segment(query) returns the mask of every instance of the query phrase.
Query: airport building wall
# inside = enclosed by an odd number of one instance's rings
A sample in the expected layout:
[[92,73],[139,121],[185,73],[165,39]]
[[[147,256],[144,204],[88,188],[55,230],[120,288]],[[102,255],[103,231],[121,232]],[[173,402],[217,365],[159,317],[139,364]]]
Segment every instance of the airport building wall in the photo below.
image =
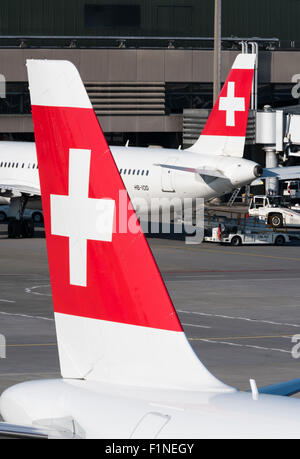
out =
[[[104,131],[108,133],[169,133],[168,143],[172,133],[181,135],[182,131],[182,116],[184,108],[211,108],[212,96],[213,50],[187,49],[108,49],[0,49],[0,71],[6,78],[6,99],[0,99],[0,133],[33,133],[26,67],[26,59],[32,58],[49,59],[66,59],[72,61],[80,72]],[[296,83],[291,80],[300,72],[300,51],[269,51],[263,50],[259,52],[258,97],[258,108],[268,104],[275,107],[298,104],[299,99],[293,97],[292,90]],[[238,50],[223,50],[222,55],[222,77],[224,81]]]
[[[146,35],[151,36],[166,35],[194,37],[208,37],[213,35],[214,0],[77,0],[0,0],[0,35],[91,35]],[[300,31],[299,26],[300,4],[299,0],[222,0],[222,28],[224,37],[277,37],[281,43],[281,47],[294,47],[300,46]]]

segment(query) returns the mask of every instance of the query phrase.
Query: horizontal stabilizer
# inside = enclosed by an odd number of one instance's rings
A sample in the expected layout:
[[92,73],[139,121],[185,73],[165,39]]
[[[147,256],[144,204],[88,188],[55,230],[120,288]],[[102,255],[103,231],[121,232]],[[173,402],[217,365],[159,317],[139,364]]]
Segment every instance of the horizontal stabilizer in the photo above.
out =
[[194,168],[190,167],[178,166],[166,164],[154,164],[155,166],[159,166],[164,168],[176,170],[186,172],[197,173],[197,174],[209,176],[219,178],[228,178],[220,171],[215,169],[203,168]]
[[300,392],[300,378],[299,378],[288,381],[261,387],[258,391],[259,393],[264,394],[274,395],[287,396],[291,396],[295,394]]

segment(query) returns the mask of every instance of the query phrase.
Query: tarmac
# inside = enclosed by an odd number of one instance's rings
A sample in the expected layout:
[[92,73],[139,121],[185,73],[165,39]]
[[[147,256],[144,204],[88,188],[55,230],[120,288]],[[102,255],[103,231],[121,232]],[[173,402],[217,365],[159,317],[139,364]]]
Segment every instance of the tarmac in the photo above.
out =
[[[150,237],[148,241],[188,338],[197,355],[213,374],[226,383],[241,390],[249,390],[249,379],[256,379],[257,387],[300,377],[300,357],[295,346],[300,339],[300,245],[295,243],[280,247],[263,245],[231,247],[210,243],[186,244],[184,240]],[[56,378],[60,376],[45,239],[42,227],[38,230],[34,239],[7,239],[6,225],[0,225],[0,336],[6,342],[5,353],[0,349],[0,393],[8,387],[22,381],[45,378]]]

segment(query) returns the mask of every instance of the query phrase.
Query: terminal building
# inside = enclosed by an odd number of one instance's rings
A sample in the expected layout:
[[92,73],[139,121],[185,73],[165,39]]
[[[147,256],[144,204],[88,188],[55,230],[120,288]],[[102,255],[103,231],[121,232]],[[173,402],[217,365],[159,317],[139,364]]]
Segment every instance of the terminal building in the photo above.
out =
[[[130,144],[140,146],[160,145],[164,147],[188,147],[200,132],[212,106],[213,94],[213,42],[214,0],[154,0],[29,0],[2,0],[0,4],[0,72],[6,80],[5,93],[0,99],[0,135],[2,139],[21,140],[34,140],[26,68],[26,58],[68,59],[76,65],[81,75],[109,144],[114,145]],[[251,42],[258,45],[258,69],[257,102],[254,111],[263,109],[266,105],[276,108],[299,105],[300,89],[300,30],[298,25],[300,14],[300,3],[293,0],[267,0],[263,2],[256,0],[224,0],[222,6],[222,33],[221,78],[224,82],[236,54],[242,50],[242,42],[251,50]],[[255,142],[255,114],[250,111],[246,155],[257,161],[263,162],[263,150]],[[198,122],[195,126],[193,116]]]

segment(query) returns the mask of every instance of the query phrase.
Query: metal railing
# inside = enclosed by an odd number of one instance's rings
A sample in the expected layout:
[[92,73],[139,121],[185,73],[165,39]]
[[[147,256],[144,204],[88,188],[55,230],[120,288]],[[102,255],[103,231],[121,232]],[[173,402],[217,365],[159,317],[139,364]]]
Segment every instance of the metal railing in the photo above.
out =
[[[111,36],[99,35],[79,36],[59,35],[55,36],[45,35],[0,35],[0,48],[69,48],[73,49],[80,48],[122,48],[139,48],[172,49],[178,47],[206,49],[212,49],[214,38],[210,37],[146,36]],[[239,42],[257,42],[262,49],[280,49],[280,40],[275,37],[268,38],[254,37],[224,37],[221,39],[222,45],[222,49],[240,49]],[[295,48],[295,42],[293,44]]]

